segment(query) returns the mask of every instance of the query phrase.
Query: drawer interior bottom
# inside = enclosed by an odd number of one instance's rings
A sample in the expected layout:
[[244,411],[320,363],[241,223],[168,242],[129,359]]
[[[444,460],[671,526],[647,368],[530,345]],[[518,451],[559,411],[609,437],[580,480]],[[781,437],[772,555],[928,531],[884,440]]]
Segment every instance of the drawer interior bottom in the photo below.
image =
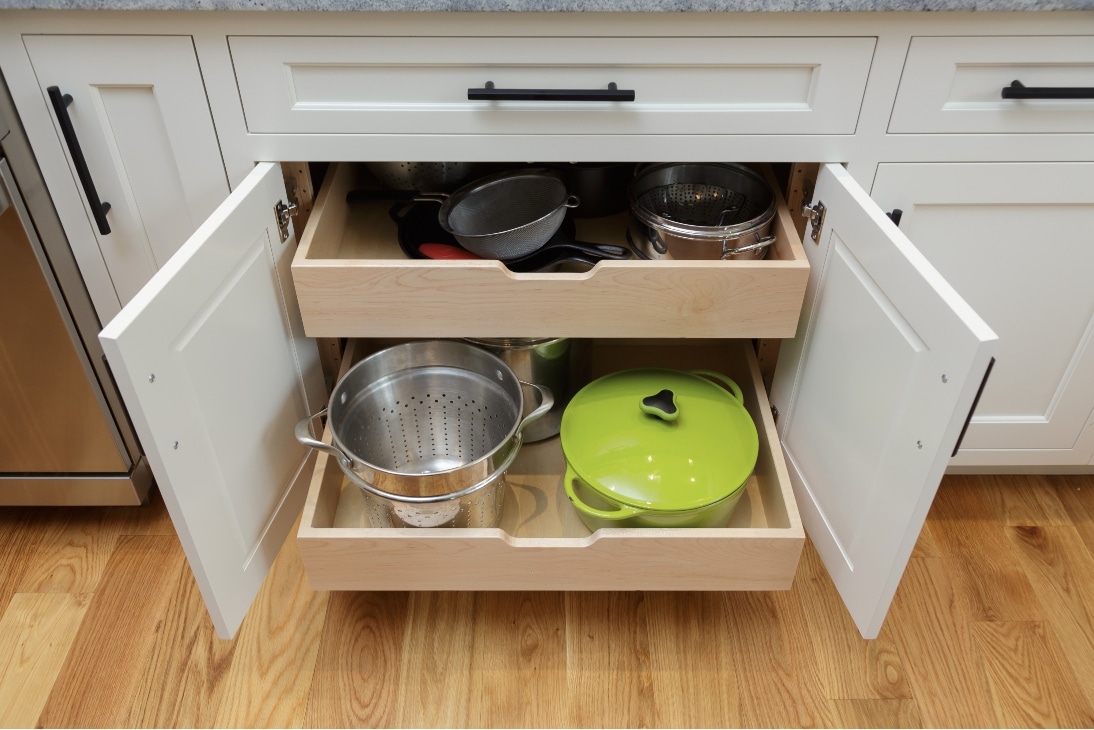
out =
[[[365,497],[333,460],[320,453],[298,537],[311,583],[318,589],[343,590],[468,589],[548,589],[585,590],[638,588],[681,589],[776,589],[789,587],[805,539],[755,357],[746,341],[639,341],[593,340],[589,378],[631,367],[709,368],[722,371],[740,384],[760,437],[759,459],[728,525],[717,528],[609,528],[590,533],[563,490],[564,457],[559,436],[523,446],[509,472],[500,526],[488,528],[370,528]],[[593,569],[593,573],[573,571],[575,566]],[[598,573],[611,567],[610,578]]]

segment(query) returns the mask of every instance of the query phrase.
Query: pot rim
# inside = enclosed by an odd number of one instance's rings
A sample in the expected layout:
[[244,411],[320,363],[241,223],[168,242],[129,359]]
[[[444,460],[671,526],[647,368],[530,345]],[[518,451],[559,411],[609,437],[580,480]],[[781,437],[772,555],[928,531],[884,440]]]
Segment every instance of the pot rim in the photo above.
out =
[[[632,214],[643,223],[656,230],[686,238],[702,240],[724,240],[741,236],[762,228],[774,218],[776,211],[776,196],[767,181],[753,170],[739,163],[681,163],[676,162],[655,164],[640,170],[635,176],[627,190],[627,198]],[[652,176],[661,171],[680,166],[690,166],[728,169],[748,177],[768,191],[769,195],[768,204],[761,214],[743,222],[726,226],[705,226],[678,222],[660,216],[644,208],[638,204],[639,195],[636,191]],[[647,187],[642,193],[649,192]]]

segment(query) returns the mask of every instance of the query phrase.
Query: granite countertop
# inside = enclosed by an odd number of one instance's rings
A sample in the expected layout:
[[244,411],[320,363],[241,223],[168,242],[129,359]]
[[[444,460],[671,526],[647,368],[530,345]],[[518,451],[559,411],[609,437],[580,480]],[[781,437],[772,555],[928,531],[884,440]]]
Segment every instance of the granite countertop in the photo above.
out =
[[1030,11],[1094,10],[1094,0],[0,0],[0,9],[111,10],[195,10],[318,11],[471,12],[491,11],[512,12],[762,12],[829,11],[850,12],[873,11]]

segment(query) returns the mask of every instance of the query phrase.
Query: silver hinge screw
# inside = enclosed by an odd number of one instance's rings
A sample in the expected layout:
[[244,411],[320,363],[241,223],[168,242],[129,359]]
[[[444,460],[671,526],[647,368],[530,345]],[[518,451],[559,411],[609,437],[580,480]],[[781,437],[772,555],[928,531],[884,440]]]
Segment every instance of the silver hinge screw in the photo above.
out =
[[155,374],[150,374],[148,378],[148,382],[150,383],[154,383],[155,381]]
[[919,449],[923,449],[923,442],[921,441],[917,441],[917,448]]
[[178,450],[179,446],[179,442],[177,441],[176,440],[173,444],[173,448],[174,450]]
[[941,379],[942,384],[948,383],[948,378],[946,374],[942,374]]

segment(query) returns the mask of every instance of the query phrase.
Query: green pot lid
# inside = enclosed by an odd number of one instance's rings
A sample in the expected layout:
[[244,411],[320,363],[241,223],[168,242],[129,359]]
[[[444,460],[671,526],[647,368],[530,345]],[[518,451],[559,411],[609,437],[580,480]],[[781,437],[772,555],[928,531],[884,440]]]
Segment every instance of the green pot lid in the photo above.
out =
[[737,394],[697,373],[663,369],[639,369],[618,372],[603,377],[581,388],[565,409],[561,425],[561,446],[568,463],[587,485],[612,502],[659,511],[679,511],[699,508],[725,498],[742,487],[754,469],[758,453],[758,434],[753,420],[741,402],[737,385],[721,374],[710,375],[726,382]]

